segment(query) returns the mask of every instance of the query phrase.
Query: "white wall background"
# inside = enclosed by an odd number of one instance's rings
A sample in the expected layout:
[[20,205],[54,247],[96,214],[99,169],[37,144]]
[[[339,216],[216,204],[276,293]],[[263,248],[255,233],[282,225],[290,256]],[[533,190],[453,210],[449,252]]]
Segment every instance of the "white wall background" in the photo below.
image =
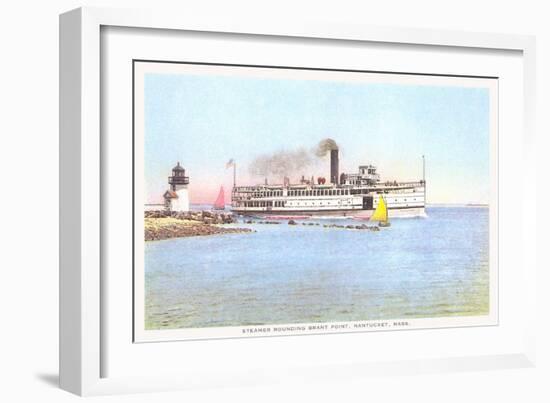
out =
[[[431,0],[296,1],[277,0],[259,1],[114,0],[110,1],[34,0],[7,0],[0,7],[0,297],[0,400],[7,402],[27,401],[54,402],[76,401],[76,397],[57,389],[58,259],[58,14],[81,5],[94,5],[116,7],[183,7],[188,12],[223,15],[267,13],[274,19],[308,16],[329,20],[380,25],[460,29],[480,31],[534,34],[538,40],[538,144],[539,182],[548,186],[546,156],[549,144],[550,77],[550,26],[545,1],[458,0],[451,2]],[[533,369],[386,378],[355,379],[345,383],[323,384],[306,384],[238,389],[93,398],[102,401],[154,402],[163,401],[242,401],[327,401],[432,401],[436,402],[495,401],[550,401],[550,375],[549,276],[546,269],[539,277],[540,330],[538,337],[538,367]],[[548,222],[548,209],[543,210],[548,192],[539,188],[539,213],[534,219],[539,219],[539,260],[548,259],[548,242],[543,240]]]

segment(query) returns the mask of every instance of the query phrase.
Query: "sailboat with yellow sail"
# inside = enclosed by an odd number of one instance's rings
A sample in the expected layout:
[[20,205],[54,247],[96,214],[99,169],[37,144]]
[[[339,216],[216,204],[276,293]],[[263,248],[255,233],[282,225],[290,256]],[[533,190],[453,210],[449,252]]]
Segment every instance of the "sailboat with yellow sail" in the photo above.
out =
[[385,199],[380,194],[378,203],[376,208],[373,214],[370,218],[371,221],[379,221],[378,225],[381,227],[388,227],[391,225],[389,221],[387,205]]

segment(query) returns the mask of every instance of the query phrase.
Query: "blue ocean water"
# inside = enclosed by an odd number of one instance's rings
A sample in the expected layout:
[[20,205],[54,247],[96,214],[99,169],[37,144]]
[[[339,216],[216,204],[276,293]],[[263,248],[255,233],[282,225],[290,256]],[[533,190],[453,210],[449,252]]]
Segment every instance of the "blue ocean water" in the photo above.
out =
[[284,221],[278,225],[237,223],[233,226],[253,228],[255,233],[231,234],[145,242],[145,309],[147,329],[165,329],[315,322],[435,317],[488,314],[489,309],[489,209],[484,207],[427,207],[427,218],[411,218],[393,219],[390,227],[378,232],[332,228],[323,228],[323,224],[337,223],[357,225],[363,223],[348,219],[333,219],[307,220],[321,225],[289,225]]

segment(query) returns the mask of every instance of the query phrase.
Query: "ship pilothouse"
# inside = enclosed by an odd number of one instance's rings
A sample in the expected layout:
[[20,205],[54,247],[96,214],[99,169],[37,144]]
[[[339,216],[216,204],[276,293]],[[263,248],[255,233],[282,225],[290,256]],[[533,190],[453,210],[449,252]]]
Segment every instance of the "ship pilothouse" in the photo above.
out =
[[287,216],[302,215],[306,216],[319,215],[325,215],[361,217],[367,218],[371,216],[376,208],[381,196],[385,201],[390,216],[415,216],[424,215],[425,201],[425,180],[406,182],[388,181],[382,182],[375,166],[371,165],[360,165],[357,173],[339,173],[338,149],[330,151],[330,179],[329,183],[322,177],[307,179],[303,177],[297,184],[291,184],[288,178],[284,178],[282,184],[247,186],[234,186],[232,193],[232,211],[238,214],[249,215],[280,215]]

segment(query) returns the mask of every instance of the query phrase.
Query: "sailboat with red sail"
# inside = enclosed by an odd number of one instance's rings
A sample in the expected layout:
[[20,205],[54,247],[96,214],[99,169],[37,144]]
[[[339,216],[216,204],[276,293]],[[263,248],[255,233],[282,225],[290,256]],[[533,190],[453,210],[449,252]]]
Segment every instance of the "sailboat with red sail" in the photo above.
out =
[[221,186],[220,189],[219,193],[214,203],[213,208],[215,210],[225,210],[225,199],[223,186]]

